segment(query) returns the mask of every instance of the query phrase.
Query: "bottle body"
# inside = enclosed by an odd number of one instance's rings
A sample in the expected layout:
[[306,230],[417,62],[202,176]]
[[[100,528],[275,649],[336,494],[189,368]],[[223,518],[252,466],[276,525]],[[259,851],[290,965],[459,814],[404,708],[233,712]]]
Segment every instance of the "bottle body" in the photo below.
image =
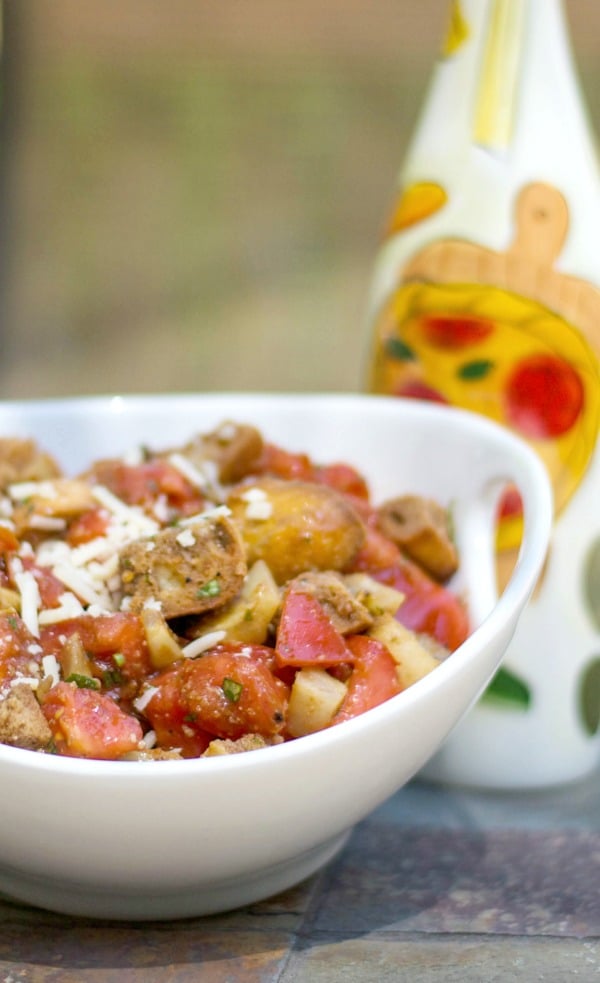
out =
[[[554,784],[585,775],[600,762],[600,457],[597,444],[600,417],[600,180],[595,149],[574,73],[563,9],[559,0],[453,0],[449,30],[415,134],[400,175],[399,197],[375,267],[369,313],[372,344],[369,386],[374,392],[436,400],[487,415],[526,439],[544,459],[555,493],[555,524],[547,565],[508,651],[503,669],[488,691],[426,771],[429,776],[480,785],[512,787]],[[498,581],[501,590],[516,562],[522,524],[517,493],[506,496],[498,528]]]

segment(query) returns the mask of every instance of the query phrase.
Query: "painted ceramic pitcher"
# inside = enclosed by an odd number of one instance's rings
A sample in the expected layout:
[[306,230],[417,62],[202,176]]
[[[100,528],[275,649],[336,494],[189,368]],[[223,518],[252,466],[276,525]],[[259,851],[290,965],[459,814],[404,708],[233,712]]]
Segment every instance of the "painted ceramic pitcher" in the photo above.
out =
[[[498,787],[530,787],[564,782],[585,775],[600,763],[600,449],[597,444],[600,414],[600,179],[593,142],[574,72],[561,0],[453,0],[449,27],[417,130],[401,172],[398,196],[376,266],[369,312],[373,339],[370,388],[380,393],[437,400],[480,412],[506,425],[534,446],[547,465],[555,493],[555,528],[545,570],[496,680],[425,773],[433,778]],[[498,521],[498,587],[513,567],[520,539],[519,496],[506,494]]]

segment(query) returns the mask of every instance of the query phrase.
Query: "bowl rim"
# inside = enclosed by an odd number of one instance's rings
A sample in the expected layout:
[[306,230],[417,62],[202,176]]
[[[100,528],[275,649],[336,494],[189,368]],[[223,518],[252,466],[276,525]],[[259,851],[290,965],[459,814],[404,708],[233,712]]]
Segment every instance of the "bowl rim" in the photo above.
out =
[[155,773],[157,781],[194,778],[196,782],[203,773],[213,775],[239,770],[261,770],[275,760],[280,764],[319,752],[324,745],[332,747],[386,722],[400,712],[426,701],[429,693],[443,687],[446,679],[456,674],[459,666],[472,661],[510,618],[510,613],[527,599],[532,590],[550,538],[553,510],[552,492],[546,470],[540,458],[522,439],[495,421],[467,410],[416,399],[402,399],[366,393],[336,392],[211,391],[199,393],[182,391],[171,393],[104,394],[0,400],[0,435],[4,412],[42,413],[51,415],[70,410],[118,414],[143,410],[145,406],[181,406],[195,402],[225,403],[234,399],[257,405],[262,403],[287,404],[359,405],[377,407],[379,411],[440,421],[452,419],[475,434],[487,436],[506,447],[530,476],[537,495],[536,508],[526,524],[522,553],[508,584],[490,612],[457,649],[431,673],[390,699],[348,721],[288,742],[235,755],[149,762],[90,759],[47,754],[0,744],[0,768],[3,764],[70,777],[93,777],[95,781],[128,783]]

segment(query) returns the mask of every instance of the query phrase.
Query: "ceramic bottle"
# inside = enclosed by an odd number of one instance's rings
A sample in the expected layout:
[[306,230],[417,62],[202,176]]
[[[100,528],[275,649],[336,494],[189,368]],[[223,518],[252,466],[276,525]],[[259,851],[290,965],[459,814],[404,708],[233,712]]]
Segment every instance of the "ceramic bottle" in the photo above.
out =
[[[431,399],[484,414],[514,431],[533,446],[547,465],[555,496],[555,525],[546,566],[496,679],[425,773],[436,779],[499,787],[532,787],[567,782],[589,773],[600,764],[600,404],[600,176],[594,141],[577,80],[565,13],[561,0],[452,0],[448,28],[412,142],[400,172],[397,197],[376,264],[369,303],[369,389],[397,397]],[[498,522],[498,590],[502,590],[517,558],[522,522],[518,492],[508,488]]]

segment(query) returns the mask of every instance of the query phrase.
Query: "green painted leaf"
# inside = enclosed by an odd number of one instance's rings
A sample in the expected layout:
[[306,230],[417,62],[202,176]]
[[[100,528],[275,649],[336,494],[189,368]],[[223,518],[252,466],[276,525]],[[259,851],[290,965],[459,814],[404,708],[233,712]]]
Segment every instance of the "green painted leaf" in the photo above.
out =
[[485,359],[468,362],[462,365],[458,371],[459,378],[468,381],[473,381],[485,378],[494,367],[493,361]]
[[512,673],[502,667],[496,674],[483,695],[483,699],[488,700],[499,701],[518,709],[528,709],[531,702],[531,693],[527,685]]
[[404,342],[400,339],[396,338],[389,338],[386,340],[385,347],[386,353],[392,358],[401,361],[415,361],[416,357],[415,352]]
[[587,611],[591,618],[596,629],[600,629],[600,540],[596,539],[592,544],[588,550],[584,566],[583,575],[583,590]]
[[580,705],[583,722],[586,732],[593,736],[600,730],[600,657],[596,659],[589,663],[583,674],[580,692]]

